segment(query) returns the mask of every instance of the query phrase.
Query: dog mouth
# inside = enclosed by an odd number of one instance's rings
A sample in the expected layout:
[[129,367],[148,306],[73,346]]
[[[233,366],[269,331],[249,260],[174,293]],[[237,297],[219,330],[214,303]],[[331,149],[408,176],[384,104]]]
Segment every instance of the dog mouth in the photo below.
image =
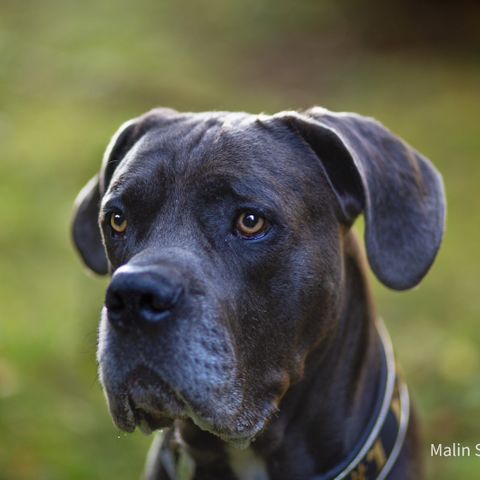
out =
[[135,426],[138,426],[143,433],[147,435],[151,434],[153,431],[165,428],[171,426],[173,422],[173,419],[167,415],[166,415],[161,412],[150,413],[140,408],[136,408],[135,406],[131,404],[130,407],[133,413],[135,424]]
[[144,434],[148,435],[157,430],[169,427],[173,424],[174,418],[162,411],[153,411],[137,406],[129,396],[128,400],[129,406],[133,415],[134,423],[134,429],[137,425]]
[[271,406],[263,411],[259,418],[254,422],[249,421],[245,422],[240,421],[241,413],[239,412],[228,420],[221,415],[217,416],[217,409],[208,411],[195,401],[189,401],[176,391],[154,371],[149,368],[141,366],[134,369],[122,383],[122,387],[113,389],[104,384],[109,407],[115,425],[122,430],[131,433],[138,427],[144,434],[148,435],[155,431],[172,426],[175,420],[185,420],[192,421],[201,429],[209,432],[230,443],[243,447],[249,444],[263,429],[269,418],[274,411]]
[[145,434],[150,434],[154,431],[171,426],[175,419],[186,417],[184,403],[170,386],[163,379],[150,369],[143,367],[136,367],[128,376],[121,389],[111,392],[106,388],[108,403],[114,422],[118,428],[130,433],[138,427]]

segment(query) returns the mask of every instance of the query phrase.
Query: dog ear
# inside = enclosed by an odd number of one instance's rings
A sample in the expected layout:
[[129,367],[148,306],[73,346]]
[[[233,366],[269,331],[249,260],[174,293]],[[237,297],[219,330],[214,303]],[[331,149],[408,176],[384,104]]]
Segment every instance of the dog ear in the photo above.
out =
[[375,120],[350,113],[335,113],[319,108],[314,108],[303,113],[287,112],[276,115],[304,139],[321,161],[333,190],[339,202],[342,222],[350,226],[358,215],[363,212],[365,216],[365,240],[368,259],[372,269],[380,281],[390,288],[401,290],[410,288],[418,284],[431,266],[441,243],[445,220],[445,195],[441,176],[429,161]]
[[108,274],[108,263],[103,244],[98,222],[99,208],[101,199],[98,175],[95,175],[85,186],[80,192],[75,202],[75,210],[72,225],[72,236],[74,244],[85,264],[93,271],[98,274],[103,275]]
[[122,159],[138,138],[141,132],[136,132],[137,119],[133,119],[123,124],[114,135],[108,145],[104,155],[100,174],[92,178],[79,193],[75,202],[74,213],[72,225],[72,235],[73,241],[84,263],[94,272],[101,275],[107,274],[109,267],[98,222],[100,203],[109,183],[114,171]]

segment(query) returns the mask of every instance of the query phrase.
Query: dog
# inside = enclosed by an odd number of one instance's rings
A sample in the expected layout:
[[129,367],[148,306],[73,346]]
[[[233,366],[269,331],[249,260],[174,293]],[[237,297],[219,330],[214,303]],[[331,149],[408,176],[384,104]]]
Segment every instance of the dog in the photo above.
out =
[[376,277],[386,286],[399,291],[415,287],[429,270],[439,248],[445,225],[445,198],[442,178],[430,162],[375,120],[352,113],[336,113],[317,107],[304,111],[285,111],[274,115],[221,112],[182,113],[169,109],[156,109],[123,124],[108,144],[99,174],[86,185],[77,198],[72,227],[73,240],[85,264],[99,275],[111,274],[99,328],[98,359],[99,375],[115,425],[129,433],[139,426],[146,434],[164,428],[163,439],[156,438],[148,456],[145,479],[292,480],[368,479],[419,480],[423,475],[418,429],[405,382],[397,368],[387,333],[375,311],[366,276],[366,262],[352,226],[357,216],[364,214],[366,255]]

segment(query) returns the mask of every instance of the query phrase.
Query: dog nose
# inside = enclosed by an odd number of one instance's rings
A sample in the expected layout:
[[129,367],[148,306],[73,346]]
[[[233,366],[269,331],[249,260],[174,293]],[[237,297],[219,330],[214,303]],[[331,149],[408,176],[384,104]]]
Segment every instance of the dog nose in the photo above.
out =
[[109,322],[116,328],[125,328],[135,326],[140,328],[158,325],[171,316],[173,310],[180,300],[184,290],[181,284],[165,274],[154,270],[137,267],[125,266],[116,271],[106,293],[105,305],[107,309]]

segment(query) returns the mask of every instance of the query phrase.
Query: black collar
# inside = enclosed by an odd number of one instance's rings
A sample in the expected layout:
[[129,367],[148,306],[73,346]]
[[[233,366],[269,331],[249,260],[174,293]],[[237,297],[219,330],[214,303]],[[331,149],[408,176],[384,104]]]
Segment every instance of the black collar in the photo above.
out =
[[[384,480],[395,465],[403,445],[408,426],[409,416],[409,396],[407,387],[397,370],[392,344],[383,322],[377,321],[377,327],[381,340],[383,354],[381,370],[381,383],[379,391],[383,393],[379,397],[369,424],[349,456],[343,460],[340,464],[323,474],[313,477],[312,480]],[[182,448],[180,458],[175,459],[169,449],[161,448],[160,461],[164,470],[172,480],[182,480],[191,479],[194,474],[194,463]]]
[[384,480],[395,465],[403,445],[408,426],[409,416],[409,396],[407,387],[397,370],[391,341],[383,322],[377,321],[377,328],[380,336],[383,353],[383,358],[381,374],[381,395],[376,405],[375,412],[365,432],[349,456],[338,465],[324,474],[315,477],[311,480]]

